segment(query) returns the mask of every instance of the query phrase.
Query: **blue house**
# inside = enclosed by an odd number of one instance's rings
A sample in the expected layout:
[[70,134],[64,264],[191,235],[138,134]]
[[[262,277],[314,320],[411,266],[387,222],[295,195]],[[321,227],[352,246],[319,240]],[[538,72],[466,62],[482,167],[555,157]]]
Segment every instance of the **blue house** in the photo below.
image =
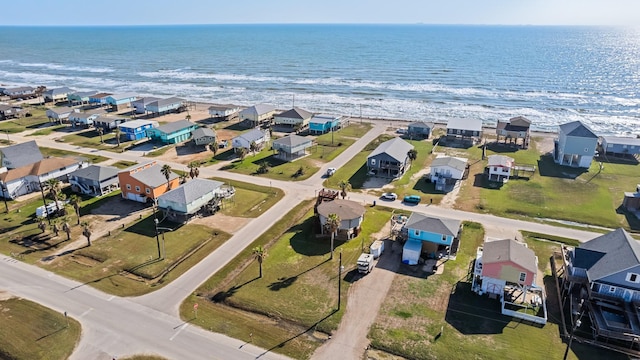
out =
[[[406,236],[407,240],[405,244],[406,252],[403,248],[403,262],[414,265],[416,264],[421,253],[427,253],[429,257],[436,257],[446,256],[453,259],[458,247],[458,236],[461,229],[461,222],[457,220],[429,217],[419,213],[412,213],[403,228],[403,232]],[[419,247],[420,253],[415,252]]]
[[574,121],[559,126],[558,137],[554,142],[554,156],[555,162],[561,165],[584,168],[589,168],[594,157],[598,141],[598,137],[590,128],[579,121]]
[[407,133],[410,138],[421,138],[428,139],[435,124],[418,121],[419,122],[409,123]]
[[190,139],[192,131],[197,129],[200,126],[187,120],[182,120],[170,123],[169,123],[156,128],[147,129],[147,136],[153,140],[158,140],[165,144],[176,144]]
[[621,156],[630,155],[636,156],[640,154],[640,138],[622,137],[604,136],[600,138],[600,150],[607,155]]
[[90,97],[96,94],[98,92],[94,91],[86,91],[84,92],[75,92],[67,94],[67,98],[68,102],[72,105],[84,104],[88,104],[90,101]]
[[155,101],[146,104],[146,111],[157,115],[166,113],[172,111],[177,111],[185,104],[185,100],[175,97],[170,98],[162,99]]
[[131,103],[137,99],[137,95],[130,93],[124,93],[122,94],[115,94],[107,96],[105,99],[106,104],[111,106],[111,108],[115,111],[131,107]]
[[312,117],[309,123],[309,131],[314,134],[323,134],[329,131],[334,130],[340,128],[341,124],[342,117],[333,115],[323,114],[319,114]]
[[129,141],[133,141],[142,139],[147,137],[146,131],[151,128],[158,127],[158,123],[156,121],[142,120],[132,120],[134,121],[129,121],[119,124],[118,127],[121,131],[122,136],[123,136]]

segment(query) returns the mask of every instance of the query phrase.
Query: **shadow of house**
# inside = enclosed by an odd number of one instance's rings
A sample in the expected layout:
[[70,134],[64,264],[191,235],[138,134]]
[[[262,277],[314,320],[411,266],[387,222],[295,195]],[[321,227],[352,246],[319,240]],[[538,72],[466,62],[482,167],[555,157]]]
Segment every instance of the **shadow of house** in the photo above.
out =
[[[352,188],[355,189],[362,189],[368,177],[367,174],[367,167],[366,163],[362,163],[364,164],[350,177],[348,181]],[[391,181],[391,179],[388,180]]]
[[554,177],[558,178],[571,179],[575,179],[589,170],[585,168],[581,168],[562,166],[555,163],[551,155],[544,155],[540,157],[537,163],[539,172],[541,176]]
[[471,284],[467,282],[457,282],[451,292],[445,316],[445,321],[457,330],[464,335],[491,334],[501,334],[506,327],[511,327],[512,318],[501,314],[500,303],[485,297],[477,297],[471,290]]
[[516,144],[512,143],[502,143],[495,141],[497,142],[491,142],[486,144],[486,149],[491,151],[495,153],[513,153],[517,152],[520,148],[520,146]]
[[624,215],[631,230],[636,231],[640,231],[640,218],[637,217],[635,213],[630,211],[626,209],[621,205],[620,206],[616,208],[616,213]]

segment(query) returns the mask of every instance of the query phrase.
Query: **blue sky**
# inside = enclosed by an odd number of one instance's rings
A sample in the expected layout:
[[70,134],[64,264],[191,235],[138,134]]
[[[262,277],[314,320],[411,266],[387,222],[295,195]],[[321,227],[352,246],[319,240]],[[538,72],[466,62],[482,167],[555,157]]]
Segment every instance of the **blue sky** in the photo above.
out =
[[640,25],[640,0],[443,0],[439,1],[425,0],[321,0],[317,1],[293,0],[114,0],[107,1],[65,0],[60,1],[44,0],[30,0],[26,3],[19,1],[3,1],[0,8],[3,15],[0,19],[0,25],[133,25],[166,24],[227,24],[264,23],[323,23],[472,24],[540,25]]

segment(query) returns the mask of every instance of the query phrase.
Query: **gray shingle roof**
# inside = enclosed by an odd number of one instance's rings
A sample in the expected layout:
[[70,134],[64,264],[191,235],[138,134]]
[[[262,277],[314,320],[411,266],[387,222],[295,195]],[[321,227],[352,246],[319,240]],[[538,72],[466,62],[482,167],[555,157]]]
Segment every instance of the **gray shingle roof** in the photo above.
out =
[[580,245],[575,251],[575,259],[573,263],[575,267],[587,269],[588,278],[592,281],[597,280],[628,269],[632,267],[640,265],[640,243],[634,239],[623,228],[619,228],[613,231],[595,238]]
[[279,139],[273,141],[273,144],[280,144],[285,146],[294,147],[311,141],[311,139],[301,136],[293,134],[291,134],[291,135],[283,137]]
[[44,158],[35,140],[27,142],[13,145],[2,148],[0,148],[0,152],[2,153],[2,158],[10,162],[10,166],[6,168],[18,168],[38,162]]
[[188,120],[180,120],[178,121],[169,123],[158,127],[157,130],[163,132],[167,134],[170,134],[174,132],[197,125],[197,124],[193,123]]
[[73,90],[67,87],[63,87],[59,88],[49,89],[44,92],[46,94],[54,95],[59,94],[67,94],[73,92]]
[[70,107],[64,106],[60,107],[55,107],[47,109],[47,110],[51,111],[56,114],[59,115],[72,112],[76,110],[75,109]]
[[483,264],[497,263],[506,261],[510,261],[533,273],[537,273],[536,260],[535,253],[530,249],[512,239],[500,239],[502,240],[484,241],[482,259]]
[[350,200],[334,199],[336,200],[322,202],[322,203],[318,205],[317,210],[320,215],[327,217],[331,214],[335,214],[339,216],[341,220],[350,220],[357,219],[364,215],[365,209],[363,205],[359,203]]
[[446,235],[457,236],[460,228],[461,222],[453,219],[429,217],[419,213],[413,213],[411,214],[404,227],[408,229],[415,229],[432,233]]
[[432,160],[431,167],[447,166],[458,170],[463,171],[466,169],[467,159],[458,158],[454,157],[446,156],[442,156]]
[[460,118],[453,118],[448,120],[446,128],[449,129],[457,129],[473,131],[482,131],[482,122],[480,119]]
[[254,141],[257,141],[261,139],[265,136],[265,132],[258,128],[255,128],[251,130],[238,136],[238,138],[242,138],[246,140],[246,141],[250,143]]
[[274,111],[277,109],[273,106],[268,104],[258,104],[253,106],[246,109],[242,110],[242,113],[249,114],[259,115]]
[[486,165],[490,167],[493,166],[501,166],[506,167],[513,164],[514,160],[513,158],[503,155],[490,155],[488,158],[488,165]]
[[598,137],[590,128],[579,121],[575,121],[560,125],[559,127],[562,132],[563,133],[568,136],[579,137],[592,138],[596,138]]
[[213,192],[222,186],[222,182],[212,180],[195,178],[178,187],[167,192],[158,197],[158,200],[163,199],[164,201],[168,201],[180,204],[188,204],[204,196]]
[[434,125],[433,123],[429,123],[420,121],[416,121],[418,122],[415,122],[408,124],[408,127],[423,128],[431,129]]
[[640,138],[625,137],[606,136],[602,137],[606,142],[608,144],[616,144],[625,145],[640,146]]
[[403,162],[406,160],[409,150],[413,149],[414,146],[402,139],[397,137],[381,144],[367,157],[370,158],[380,154],[385,153],[399,162]]
[[[163,166],[156,164],[148,168],[131,174],[131,177],[139,181],[144,184],[154,188],[167,183],[167,180],[161,170]],[[171,172],[169,180],[170,181],[179,177],[176,173]],[[130,169],[135,168],[141,166],[138,164],[128,168]]]
[[114,167],[106,166],[92,165],[87,167],[78,169],[68,175],[96,181],[101,181],[116,176],[120,171],[120,169]]
[[169,97],[171,98],[162,99],[147,103],[147,105],[152,106],[161,107],[169,105],[171,105],[179,103],[183,103],[184,101],[183,99],[175,97]]
[[294,107],[294,108],[284,112],[277,115],[279,117],[285,118],[300,119],[307,119],[311,118],[313,114],[303,109]]
[[192,131],[192,137],[195,139],[203,137],[216,137],[216,133],[213,129],[206,127],[201,127]]

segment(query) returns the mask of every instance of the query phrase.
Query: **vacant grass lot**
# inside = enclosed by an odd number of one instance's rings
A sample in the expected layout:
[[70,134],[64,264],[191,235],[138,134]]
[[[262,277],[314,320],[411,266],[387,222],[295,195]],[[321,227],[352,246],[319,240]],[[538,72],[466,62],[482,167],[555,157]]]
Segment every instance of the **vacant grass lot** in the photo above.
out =
[[176,278],[205,257],[228,239],[231,235],[200,225],[190,225],[179,227],[175,223],[161,222],[160,227],[171,228],[175,230],[164,232],[160,237],[160,244],[164,244],[164,260],[158,260],[158,243],[155,236],[154,217],[151,215],[125,228],[94,241],[91,247],[85,247],[43,265],[44,268],[92,286],[108,293],[120,296],[137,296],[153,291]]
[[108,160],[107,158],[102,156],[90,154],[85,154],[69,151],[44,147],[40,147],[40,150],[43,156],[66,157],[70,157],[70,156],[74,157],[83,158],[92,163],[92,164],[96,164]]
[[115,131],[105,132],[102,136],[102,142],[99,134],[95,128],[81,131],[64,136],[61,138],[61,142],[68,143],[77,146],[102,150],[107,150],[116,152],[120,152],[134,141],[124,141],[124,137],[121,136],[120,146],[118,148],[118,144],[115,138]]
[[[537,168],[535,174],[527,179],[512,179],[499,188],[490,188],[488,183],[482,176],[486,162],[482,161],[477,166],[473,166],[469,178],[463,187],[457,202],[457,207],[466,210],[491,213],[499,216],[514,217],[522,216],[527,217],[557,219],[602,226],[612,228],[623,227],[629,230],[640,230],[640,222],[618,209],[621,203],[625,191],[634,191],[634,184],[640,183],[640,164],[628,164],[603,163],[604,169],[600,171],[598,162],[594,161],[587,171],[556,165],[550,156],[540,156],[533,141],[531,149],[500,153],[514,158],[518,164],[534,164]],[[488,155],[496,152],[488,151]]]
[[211,178],[215,180],[231,185],[235,188],[236,192],[235,196],[231,199],[224,202],[221,213],[229,216],[250,218],[254,218],[259,216],[280,200],[285,195],[281,189],[264,187],[249,183],[237,181],[233,181],[223,178]]
[[[336,241],[336,252],[333,260],[329,260],[330,242],[329,238],[317,239],[313,233],[314,220],[311,201],[305,201],[294,209],[204,284],[197,292],[198,296],[188,299],[181,307],[183,319],[193,318],[193,302],[200,302],[197,323],[201,322],[203,327],[240,339],[249,340],[248,334],[253,332],[253,344],[297,358],[308,358],[327,336],[312,330],[328,333],[336,329],[342,316],[351,279],[355,273],[355,264],[363,246],[368,247],[373,240],[371,236],[386,225],[392,212],[384,207],[367,208],[362,232],[358,237],[347,242]],[[268,254],[263,263],[264,278],[258,278],[259,270],[257,262],[252,260],[252,249],[258,245],[265,246]],[[342,307],[337,313],[338,263],[339,251],[343,254]]]
[[[248,153],[243,160],[237,159],[222,169],[239,173],[266,177],[279,180],[292,180],[297,181],[306,179],[315,174],[323,164],[332,160],[354,143],[358,138],[370,130],[371,124],[352,124],[334,133],[329,133],[318,136],[313,146],[307,149],[308,156],[291,162],[285,161],[276,158],[275,153],[269,145],[256,154]],[[258,169],[263,162],[269,165],[269,171],[264,174],[258,174]],[[301,167],[305,172],[301,175],[295,175]]]
[[42,125],[50,122],[45,114],[46,108],[39,106],[26,106],[25,104],[24,109],[29,111],[33,116],[28,117],[24,117],[17,119],[13,119],[7,120],[0,122],[0,132],[5,133],[9,133],[13,134],[22,132],[29,129],[34,129],[39,127]]
[[0,302],[0,359],[40,359],[61,360],[68,359],[80,338],[81,330],[80,324],[72,318],[65,318],[64,314],[57,312],[25,299],[11,298]]
[[[412,359],[468,359],[470,355],[475,359],[560,359],[566,347],[560,337],[560,328],[558,322],[561,317],[554,294],[553,281],[550,276],[549,259],[554,249],[560,248],[556,243],[528,240],[530,246],[538,256],[540,269],[546,276],[536,282],[545,284],[547,291],[548,322],[543,328],[501,315],[499,302],[471,292],[467,273],[477,247],[482,244],[484,232],[480,225],[475,223],[466,223],[462,235],[460,251],[456,260],[446,262],[443,275],[430,275],[427,279],[397,275],[369,335],[374,347]],[[616,354],[589,347],[574,344],[573,349],[581,353],[580,359],[617,359]],[[436,338],[442,329],[441,337]]]

